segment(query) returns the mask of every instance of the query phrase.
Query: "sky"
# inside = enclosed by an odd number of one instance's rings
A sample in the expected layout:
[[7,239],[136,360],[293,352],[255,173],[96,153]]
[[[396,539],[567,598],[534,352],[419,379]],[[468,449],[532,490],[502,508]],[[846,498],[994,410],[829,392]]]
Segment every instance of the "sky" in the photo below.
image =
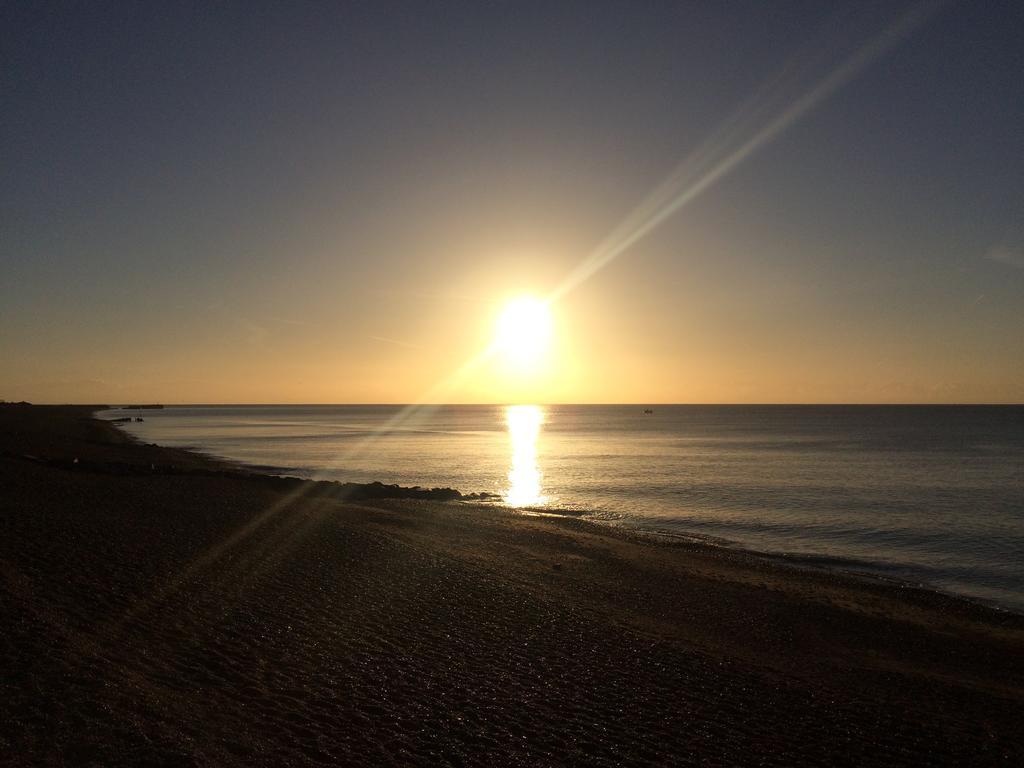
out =
[[[40,402],[293,403],[523,402],[737,403],[1024,402],[1024,5],[1018,2],[475,2],[374,2],[344,3],[3,3],[0,19],[0,399]],[[522,294],[548,301],[552,327],[543,365],[517,376],[487,356],[504,305]]]

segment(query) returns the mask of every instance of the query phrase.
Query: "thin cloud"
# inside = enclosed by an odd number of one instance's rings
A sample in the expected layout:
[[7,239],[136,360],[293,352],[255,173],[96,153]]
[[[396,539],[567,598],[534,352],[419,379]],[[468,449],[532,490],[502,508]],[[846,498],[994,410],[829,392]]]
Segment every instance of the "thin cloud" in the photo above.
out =
[[370,339],[394,345],[415,349],[421,349],[423,348],[419,345],[391,338],[381,336],[371,335]]
[[1024,248],[1014,248],[1004,245],[999,245],[992,248],[986,255],[987,259],[1004,265],[1019,269],[1024,269]]

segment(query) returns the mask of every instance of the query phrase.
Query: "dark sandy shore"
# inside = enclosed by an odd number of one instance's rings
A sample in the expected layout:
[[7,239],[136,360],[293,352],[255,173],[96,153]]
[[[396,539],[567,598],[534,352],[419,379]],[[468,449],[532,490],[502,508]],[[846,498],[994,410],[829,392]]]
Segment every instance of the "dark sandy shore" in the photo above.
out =
[[528,517],[462,503],[385,499],[346,500],[328,486],[245,477],[186,452],[137,445],[81,408],[3,408],[0,420],[0,764],[191,765],[908,765],[1024,765],[1024,619],[923,591],[786,566],[772,560],[697,545],[646,541],[571,520]]

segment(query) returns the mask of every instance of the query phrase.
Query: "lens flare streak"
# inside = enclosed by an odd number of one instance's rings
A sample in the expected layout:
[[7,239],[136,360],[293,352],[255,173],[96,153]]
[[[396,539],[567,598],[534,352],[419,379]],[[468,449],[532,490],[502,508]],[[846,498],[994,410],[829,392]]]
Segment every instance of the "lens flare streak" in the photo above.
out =
[[[770,83],[752,99],[697,151],[677,166],[659,186],[646,198],[586,257],[565,278],[548,297],[550,301],[558,300],[587,280],[691,202],[761,148],[773,141],[901,42],[947,4],[949,0],[925,0],[912,8],[803,90],[800,94],[771,114],[770,105],[791,87],[790,78],[783,76]],[[795,63],[786,69],[799,71],[802,67]]]

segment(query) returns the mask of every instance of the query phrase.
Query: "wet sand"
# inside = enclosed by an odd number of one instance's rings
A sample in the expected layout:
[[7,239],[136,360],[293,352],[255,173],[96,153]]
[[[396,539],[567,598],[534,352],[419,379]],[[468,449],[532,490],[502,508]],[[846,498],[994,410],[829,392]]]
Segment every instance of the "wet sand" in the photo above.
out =
[[651,540],[568,519],[527,517],[493,507],[410,499],[362,498],[326,485],[254,477],[188,452],[138,445],[109,425],[89,419],[90,408],[0,408],[0,733],[0,764],[193,765],[966,765],[1024,765],[1024,618],[929,592],[835,573],[795,568],[775,560],[696,544]]

